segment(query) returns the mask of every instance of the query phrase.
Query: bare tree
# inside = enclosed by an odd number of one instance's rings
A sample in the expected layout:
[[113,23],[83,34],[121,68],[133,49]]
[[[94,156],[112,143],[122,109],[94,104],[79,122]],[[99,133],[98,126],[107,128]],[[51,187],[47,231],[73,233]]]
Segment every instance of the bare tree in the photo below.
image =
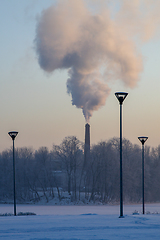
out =
[[52,195],[53,198],[54,196],[52,183],[53,181],[52,171],[51,168],[50,157],[49,153],[48,148],[44,147],[42,147],[37,151],[35,153],[36,169],[35,169],[37,181],[37,185],[38,185],[41,190],[42,188],[43,194],[45,196],[47,203],[49,200],[49,198],[48,197]]
[[[52,151],[49,151],[47,147],[42,147],[35,151],[31,148],[18,148],[15,150],[16,170],[16,186],[17,200],[22,202],[33,201],[39,201],[41,197],[45,197],[47,201],[55,197],[55,187],[57,190],[60,201],[63,197],[61,189],[66,189],[71,196],[71,200],[76,201],[77,199],[77,193],[79,189],[79,200],[81,192],[85,191],[85,196],[87,200],[94,201],[98,200],[104,203],[111,202],[115,202],[119,201],[119,138],[113,138],[108,141],[101,142],[91,147],[91,151],[90,158],[87,163],[87,167],[84,168],[84,162],[83,147],[80,141],[74,136],[70,136],[65,138],[59,146],[54,145]],[[129,202],[140,202],[142,195],[142,153],[140,145],[132,144],[128,139],[123,139],[123,185],[124,201]],[[160,145],[154,149],[146,145],[145,148],[145,200],[148,202],[160,201]],[[0,153],[0,200],[1,202],[13,200],[13,160],[12,149],[8,149]]]
[[17,198],[19,201],[23,201],[28,200],[32,198],[32,194],[30,186],[33,178],[33,175],[32,170],[33,166],[34,152],[32,148],[29,148],[26,147],[22,148],[17,148],[16,151],[16,192]]
[[79,177],[77,171],[80,164],[81,157],[82,155],[81,144],[79,140],[74,136],[69,136],[64,139],[60,145],[61,146],[54,146],[54,148],[56,151],[57,156],[60,160],[62,164],[62,169],[66,172],[67,176],[67,180],[68,184],[67,189],[69,194],[71,194],[71,190],[73,193],[72,197],[73,197],[75,201],[77,198],[77,182]]

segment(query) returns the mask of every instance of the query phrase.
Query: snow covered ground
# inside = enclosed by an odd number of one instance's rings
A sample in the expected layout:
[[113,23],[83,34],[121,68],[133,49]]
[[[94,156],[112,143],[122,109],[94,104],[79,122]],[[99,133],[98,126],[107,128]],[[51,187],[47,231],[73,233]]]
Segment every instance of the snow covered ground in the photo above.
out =
[[[128,239],[151,239],[160,239],[160,214],[156,214],[160,211],[160,204],[146,204],[146,211],[149,214],[143,215],[141,213],[141,205],[124,205],[124,218],[119,218],[119,206],[55,206],[17,205],[17,212],[33,212],[37,214],[36,216],[14,216],[0,217],[0,239],[9,240],[15,239],[36,240],[40,239],[46,240],[55,239],[104,239],[109,240]],[[13,205],[0,205],[0,213],[13,213]],[[131,214],[136,211],[135,210],[140,212],[139,216]]]

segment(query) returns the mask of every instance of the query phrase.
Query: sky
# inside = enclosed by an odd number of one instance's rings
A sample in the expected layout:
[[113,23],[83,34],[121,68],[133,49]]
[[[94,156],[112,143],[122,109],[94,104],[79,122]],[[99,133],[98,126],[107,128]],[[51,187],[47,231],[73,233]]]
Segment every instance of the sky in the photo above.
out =
[[[160,47],[159,16],[157,12],[159,0],[150,0],[144,5],[145,1],[137,0],[132,1],[131,6],[127,0],[116,0],[111,3],[106,0],[97,1],[67,0],[58,1],[50,0],[26,0],[4,1],[0,0],[0,19],[1,23],[0,32],[1,36],[0,51],[0,94],[1,98],[0,105],[0,152],[12,146],[12,141],[8,134],[9,131],[18,131],[15,147],[31,147],[35,149],[45,146],[51,149],[53,144],[60,144],[66,136],[76,136],[80,141],[84,141],[84,129],[86,121],[91,124],[91,144],[95,144],[101,141],[115,137],[119,137],[119,104],[114,94],[118,91],[129,92],[123,104],[123,136],[135,144],[141,145],[137,136],[148,136],[147,145],[157,147],[160,143],[159,125],[160,119],[160,96],[159,92],[160,86],[160,69],[159,65],[160,59]],[[69,14],[70,8],[72,14]]]

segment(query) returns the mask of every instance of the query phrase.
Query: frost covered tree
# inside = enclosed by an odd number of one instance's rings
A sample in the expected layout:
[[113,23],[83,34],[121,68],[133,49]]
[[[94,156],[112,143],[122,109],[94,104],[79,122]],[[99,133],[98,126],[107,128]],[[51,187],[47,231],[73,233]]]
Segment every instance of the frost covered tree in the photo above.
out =
[[59,146],[54,146],[54,150],[56,151],[57,159],[58,157],[62,164],[62,169],[66,172],[67,180],[67,190],[70,195],[72,190],[73,193],[72,196],[75,201],[77,198],[77,183],[79,179],[79,168],[81,164],[82,157],[81,142],[74,136],[68,136],[70,137],[66,137]]

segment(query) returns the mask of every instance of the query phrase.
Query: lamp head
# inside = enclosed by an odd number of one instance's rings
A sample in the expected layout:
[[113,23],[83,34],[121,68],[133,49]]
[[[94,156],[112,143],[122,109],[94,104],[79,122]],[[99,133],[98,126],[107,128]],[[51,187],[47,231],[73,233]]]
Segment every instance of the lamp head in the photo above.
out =
[[12,132],[8,132],[8,133],[12,139],[13,140],[14,140],[18,133],[17,131],[10,131]]
[[138,138],[141,142],[143,146],[146,141],[147,141],[148,137],[142,136],[143,137],[138,137]]
[[126,97],[127,97],[128,93],[124,92],[116,92],[115,95],[117,98],[120,104],[121,106],[123,102]]

